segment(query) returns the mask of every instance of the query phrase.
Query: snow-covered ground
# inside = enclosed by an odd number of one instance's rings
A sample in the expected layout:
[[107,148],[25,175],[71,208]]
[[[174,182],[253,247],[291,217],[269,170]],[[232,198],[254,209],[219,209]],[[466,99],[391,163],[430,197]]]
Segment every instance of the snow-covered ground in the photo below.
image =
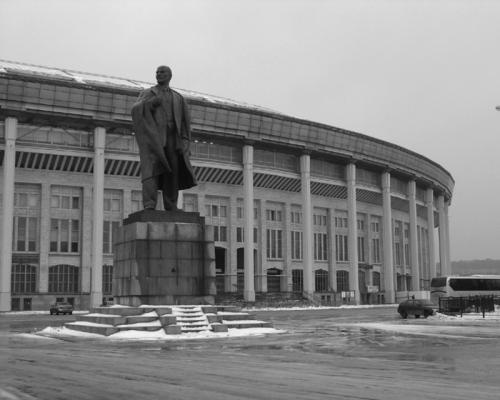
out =
[[167,335],[162,329],[157,331],[144,331],[130,330],[118,332],[112,335],[105,337],[101,335],[76,331],[62,327],[48,327],[36,333],[40,336],[56,338],[72,337],[76,337],[92,339],[119,340],[181,340],[200,339],[223,338],[249,336],[257,336],[276,333],[283,333],[284,331],[272,328],[229,329],[227,333],[216,333],[209,331],[186,333],[175,335]]

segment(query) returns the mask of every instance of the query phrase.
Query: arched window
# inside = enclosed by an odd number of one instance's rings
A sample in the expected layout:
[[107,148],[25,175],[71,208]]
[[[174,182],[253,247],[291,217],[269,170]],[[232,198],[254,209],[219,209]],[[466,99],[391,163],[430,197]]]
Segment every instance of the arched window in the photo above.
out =
[[340,292],[345,291],[349,291],[349,273],[348,271],[344,271],[340,270],[342,271],[337,271],[337,291]]
[[315,271],[315,291],[318,292],[323,292],[328,291],[328,271],[321,269]]
[[15,294],[26,293],[32,293],[36,292],[37,268],[35,265],[23,264],[12,264],[11,285],[11,292]]
[[379,289],[380,291],[380,272],[373,271],[372,274],[372,278],[373,286],[377,286]]
[[79,286],[79,268],[75,266],[62,264],[49,267],[49,293],[77,293]]
[[112,293],[112,287],[113,269],[113,265],[103,265],[102,274],[102,288],[103,294],[107,295],[111,295]]

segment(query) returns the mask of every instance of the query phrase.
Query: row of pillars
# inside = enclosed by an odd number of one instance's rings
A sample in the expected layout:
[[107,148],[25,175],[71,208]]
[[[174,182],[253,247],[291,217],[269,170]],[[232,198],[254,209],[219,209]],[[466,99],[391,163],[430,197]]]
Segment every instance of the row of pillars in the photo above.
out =
[[[0,311],[9,311],[11,307],[11,292],[12,238],[13,227],[15,172],[15,160],[17,129],[17,118],[7,117],[5,121],[5,144],[3,164],[3,179],[2,190],[3,198],[2,213],[3,221],[0,254]],[[92,212],[93,229],[92,242],[91,307],[99,306],[102,301],[102,239],[104,187],[105,147],[106,131],[102,126],[94,129],[93,207]],[[253,230],[254,221],[253,214],[254,195],[253,176],[253,145],[245,144],[243,149],[244,233],[244,297],[246,301],[255,301],[254,273]],[[310,165],[310,154],[303,154],[300,158],[301,189],[303,214],[303,251],[304,293],[311,296],[314,291],[313,260],[313,234]],[[390,189],[390,172],[384,172],[382,176],[383,204],[383,254],[385,278],[384,285],[388,302],[394,302],[394,270],[392,252],[392,223]],[[352,163],[347,166],[348,245],[350,257],[350,288],[358,288],[357,231],[356,181],[356,165]],[[413,179],[409,187],[410,213],[410,241],[413,290],[418,290],[419,278],[417,240],[416,183]],[[438,198],[440,258],[442,274],[449,273],[449,250],[448,205],[441,194]],[[434,240],[434,193],[430,187],[427,191],[427,212],[431,276],[436,276]],[[356,296],[355,302],[359,304],[359,290],[355,290]]]
[[[243,147],[243,174],[245,233],[244,238],[245,259],[244,264],[244,295],[245,301],[255,301],[253,246],[253,204],[254,200],[253,183],[253,146],[248,144]],[[310,154],[303,154],[300,158],[300,166],[303,224],[303,293],[308,297],[314,293],[313,256],[313,211],[311,195]],[[391,202],[390,171],[382,172],[383,217],[382,221],[383,235],[383,268],[385,301],[389,303],[395,303],[395,287],[394,276],[392,212]],[[346,169],[347,193],[348,230],[349,274],[349,287],[354,288],[356,305],[360,303],[360,295],[358,279],[357,224],[356,180],[356,163],[349,163]],[[410,179],[408,195],[409,199],[410,260],[412,271],[412,291],[420,291],[420,273],[418,255],[416,181]],[[441,275],[451,274],[448,211],[448,204],[441,193],[438,197],[439,229],[439,256],[441,268]],[[434,226],[434,192],[432,188],[428,188],[426,194],[426,202],[428,230],[430,273],[431,277],[436,277],[436,266]]]

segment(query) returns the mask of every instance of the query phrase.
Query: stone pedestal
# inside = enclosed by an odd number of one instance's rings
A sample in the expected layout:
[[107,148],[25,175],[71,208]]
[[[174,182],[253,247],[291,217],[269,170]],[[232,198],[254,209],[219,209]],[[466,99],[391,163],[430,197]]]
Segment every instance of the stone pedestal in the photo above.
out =
[[215,256],[212,227],[205,225],[204,218],[197,213],[149,210],[145,210],[130,215],[124,222],[124,226],[120,228],[114,243],[113,294],[116,304],[131,306],[146,305],[205,304],[214,304],[214,297],[216,293],[215,278]]

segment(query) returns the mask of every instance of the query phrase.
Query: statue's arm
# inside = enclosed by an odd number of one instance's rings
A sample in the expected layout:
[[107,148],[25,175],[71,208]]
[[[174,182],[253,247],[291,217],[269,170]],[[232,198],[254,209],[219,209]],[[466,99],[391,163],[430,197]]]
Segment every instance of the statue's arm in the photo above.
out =
[[190,150],[191,136],[191,123],[189,107],[188,108],[187,102],[183,97],[182,99],[183,107],[184,131],[182,136],[183,140],[184,150],[186,152],[190,155],[191,154]]

